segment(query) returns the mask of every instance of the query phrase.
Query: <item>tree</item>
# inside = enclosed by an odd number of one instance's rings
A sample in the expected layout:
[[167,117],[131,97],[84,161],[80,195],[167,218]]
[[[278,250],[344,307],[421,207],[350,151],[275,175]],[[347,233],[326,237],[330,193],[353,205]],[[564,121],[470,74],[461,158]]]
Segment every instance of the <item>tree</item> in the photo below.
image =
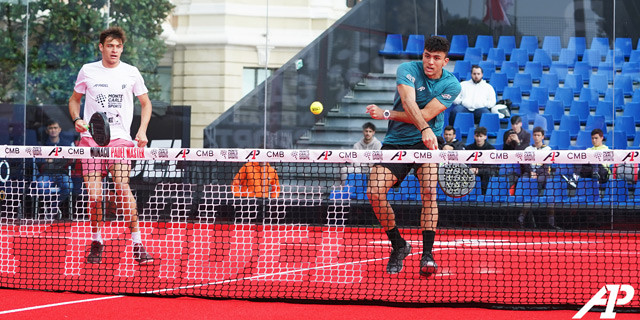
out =
[[[101,59],[97,47],[99,32],[108,26],[120,26],[128,33],[122,60],[138,67],[144,77],[152,98],[159,94],[159,86],[155,74],[158,62],[166,50],[164,43],[159,37],[162,31],[161,25],[174,7],[169,0],[111,0],[108,8],[106,0],[38,0],[28,4],[28,47],[27,104],[66,104],[72,91],[77,73],[83,64]],[[24,91],[24,36],[27,29],[27,5],[26,0],[5,1],[0,7],[0,102],[9,103],[22,103]]]

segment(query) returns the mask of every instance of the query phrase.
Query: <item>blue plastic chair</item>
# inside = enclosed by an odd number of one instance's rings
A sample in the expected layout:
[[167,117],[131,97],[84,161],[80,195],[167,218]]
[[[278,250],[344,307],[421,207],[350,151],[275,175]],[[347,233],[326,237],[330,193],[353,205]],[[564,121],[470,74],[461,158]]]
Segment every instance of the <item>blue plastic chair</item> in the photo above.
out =
[[612,63],[602,62],[601,62],[598,67],[596,74],[602,75],[606,76],[607,80],[608,83],[612,85],[614,77],[615,74]]
[[513,105],[518,106],[520,106],[522,102],[522,94],[519,87],[505,87],[502,95],[503,99],[510,99]]
[[509,58],[509,61],[515,62],[518,66],[520,68],[524,68],[527,62],[529,62],[529,58],[527,50],[525,49],[515,48],[517,49],[513,49]]
[[591,43],[589,49],[592,50],[596,51],[600,53],[601,57],[605,57],[607,53],[607,52],[610,48],[609,41],[609,39],[604,37],[596,37],[592,38]]
[[636,82],[640,81],[640,62],[625,62],[623,65],[621,72],[621,75],[624,75],[629,77],[633,80],[632,81]]
[[615,111],[614,109],[615,109],[612,104],[604,101],[599,101],[596,107],[595,114],[596,115],[603,115],[605,118],[605,122],[608,126],[609,125],[613,124],[613,119]]
[[573,100],[570,107],[569,114],[572,115],[576,115],[578,118],[581,125],[585,125],[587,121],[587,119],[590,114],[590,110],[587,101],[583,101]]
[[571,105],[572,101],[574,101],[574,92],[572,88],[568,87],[559,87],[558,89],[557,87],[553,100],[561,103],[563,108],[569,109]]
[[501,64],[500,72],[503,73],[507,74],[507,76],[508,80],[512,81],[517,73],[519,72],[519,69],[518,64],[512,61],[503,61],[502,66]]
[[614,88],[617,89],[621,89],[624,96],[627,97],[631,97],[633,94],[633,79],[630,75],[622,74],[618,74],[620,75],[615,75],[614,80]]
[[478,35],[476,39],[475,46],[473,47],[478,48],[482,49],[481,50],[482,55],[485,56],[489,53],[489,49],[494,47],[493,42],[493,36],[487,35]]
[[538,42],[538,38],[535,36],[522,36],[519,48],[527,50],[528,55],[530,58],[534,56],[535,50],[539,48]]
[[592,74],[589,81],[589,87],[595,89],[598,93],[599,95],[604,96],[608,87],[608,81],[606,76],[601,74]]
[[458,58],[463,57],[465,53],[468,46],[468,37],[465,33],[464,35],[453,35],[451,39],[451,41],[449,55],[453,57]]
[[482,53],[480,48],[470,47],[468,47],[465,52],[463,60],[465,61],[469,61],[472,65],[477,64],[481,61],[483,60],[483,58]]
[[560,51],[559,57],[557,62],[558,62],[567,66],[568,68],[573,69],[574,65],[577,60],[577,58],[576,51],[571,49],[563,48]]
[[530,74],[533,81],[539,82],[543,72],[542,65],[540,62],[536,62],[530,61],[525,63],[524,73]]
[[559,36],[544,36],[543,40],[542,49],[546,51],[549,56],[553,58],[558,57],[562,48],[561,40]]
[[568,131],[563,129],[557,129],[559,130],[554,130],[551,134],[550,140],[549,141],[549,145],[552,149],[556,150],[568,150],[571,143],[571,139]]
[[586,148],[592,147],[591,138],[591,131],[583,130],[581,130],[578,134],[576,140],[575,148],[571,148],[573,149],[582,150],[588,149]]
[[459,80],[465,80],[470,79],[471,64],[470,61],[460,60],[459,60],[455,62],[455,63],[453,72],[458,75]]
[[551,74],[556,74],[560,83],[564,83],[567,76],[569,72],[569,68],[564,64],[562,64],[556,61],[553,61],[549,70],[550,75]]
[[[519,113],[522,115],[524,115],[529,119],[533,120],[534,116],[539,114],[539,106],[537,101],[529,99],[530,100],[523,100],[520,106]],[[525,124],[523,120],[523,125]]]
[[574,66],[574,70],[573,74],[580,75],[584,83],[587,84],[593,71],[590,65],[585,61],[577,61]]
[[455,118],[454,123],[453,125],[456,130],[456,132],[459,132],[465,136],[469,129],[474,127],[474,117],[473,113],[458,113]]
[[576,195],[573,197],[568,197],[568,202],[573,203],[592,203],[599,200],[599,183],[597,179],[589,178],[580,178],[576,183]]
[[512,52],[516,47],[516,45],[515,36],[501,35],[503,36],[499,36],[498,42],[496,47],[499,48],[503,49],[505,54],[509,57],[512,53]]
[[625,58],[629,58],[632,50],[633,50],[632,45],[632,39],[630,38],[616,38],[614,42],[614,46],[616,50],[620,50]]
[[616,49],[615,51],[613,50],[608,50],[607,54],[605,58],[605,63],[611,63],[614,67],[616,71],[620,71],[622,68],[622,66],[625,61],[625,57],[624,53],[620,50]]
[[364,174],[348,174],[345,182],[345,186],[350,186],[350,195],[351,199],[366,199],[366,191],[368,183],[368,175]]
[[608,204],[616,204],[623,203],[628,201],[628,189],[626,181],[619,179],[613,179],[608,181],[605,187],[601,201]]
[[417,56],[421,56],[423,54],[424,50],[424,45],[425,39],[424,35],[419,35],[411,34],[409,36],[404,54],[409,55]]
[[615,131],[622,131],[626,133],[627,139],[628,140],[633,140],[636,134],[634,118],[631,116],[617,116],[614,121],[614,125],[613,127]]
[[607,88],[605,92],[604,98],[603,101],[608,103],[613,104],[616,109],[621,111],[623,107],[625,101],[624,99],[624,95],[622,89],[618,88]]
[[609,146],[610,148],[623,150],[627,149],[627,136],[626,132],[619,130],[614,130],[616,131],[611,131],[605,134],[605,144]]
[[564,86],[564,87],[573,89],[572,90],[574,95],[580,93],[582,88],[584,87],[582,76],[574,73],[575,74],[568,74],[565,79]]
[[481,62],[477,65],[482,68],[483,72],[483,79],[487,80],[488,81],[495,72],[495,65],[490,61],[479,61]]
[[625,104],[625,105],[623,113],[623,116],[629,116],[633,117],[635,125],[640,125],[640,102],[629,102]]
[[484,127],[487,129],[487,136],[492,138],[496,136],[500,128],[500,122],[499,115],[495,113],[484,113],[481,117],[479,124],[479,126]]
[[519,87],[521,91],[522,94],[526,95],[530,94],[532,87],[532,78],[530,74],[526,73],[516,73],[513,82],[513,86],[515,87]]
[[583,87],[580,92],[578,100],[583,101],[587,101],[591,110],[594,111],[599,101],[599,95],[596,90],[591,88],[585,87]]
[[585,37],[570,37],[567,45],[567,49],[574,50],[576,53],[577,57],[581,58],[583,55],[584,51],[586,48],[586,41]]
[[593,70],[597,69],[602,61],[602,58],[600,54],[597,50],[587,49],[584,52],[581,62],[586,62],[592,70]]
[[540,62],[543,68],[543,70],[548,70],[550,67],[552,60],[551,58],[545,50],[541,49],[536,49],[534,53],[533,60],[535,62]]
[[560,130],[566,130],[568,133],[570,138],[574,139],[578,136],[577,135],[580,130],[580,123],[579,119],[577,115],[568,115],[566,114],[562,116],[559,127]]
[[[607,131],[606,123],[605,121],[605,117],[602,115],[591,115],[591,114],[587,117],[587,121],[585,127],[585,131],[589,132],[589,133],[594,129],[601,129],[605,134]],[[590,141],[589,139],[589,146],[591,146]]]
[[504,49],[498,48],[490,48],[488,52],[486,61],[488,62],[492,62],[494,65],[494,67],[499,67],[503,64],[501,63],[506,60]]
[[538,105],[541,106],[545,106],[547,101],[549,100],[549,93],[547,88],[541,87],[533,87],[531,90],[530,98],[528,99],[538,101]]
[[[534,129],[537,125],[538,126],[542,127],[545,131],[545,139],[549,138],[551,133],[555,130],[554,121],[551,115],[547,114],[540,114],[535,117],[534,122]],[[541,118],[543,118],[545,122],[542,122]]]
[[394,56],[401,55],[404,50],[404,46],[402,38],[402,35],[398,34],[387,34],[385,45],[383,49],[379,51],[379,54],[385,56]]
[[546,105],[543,114],[551,116],[553,122],[551,123],[555,124],[559,124],[563,115],[564,115],[564,107],[561,101],[553,100],[549,100]]
[[554,73],[546,73],[548,74],[543,74],[540,80],[540,87],[547,88],[549,94],[555,95],[556,90],[559,86],[559,82],[558,75]]
[[508,79],[506,74],[504,73],[500,73],[496,72],[491,75],[489,82],[494,88],[494,89],[497,94],[501,94],[505,91],[504,90],[508,85]]
[[527,203],[538,202],[538,180],[533,178],[521,177],[518,181],[515,188],[514,192],[515,202],[520,202]]

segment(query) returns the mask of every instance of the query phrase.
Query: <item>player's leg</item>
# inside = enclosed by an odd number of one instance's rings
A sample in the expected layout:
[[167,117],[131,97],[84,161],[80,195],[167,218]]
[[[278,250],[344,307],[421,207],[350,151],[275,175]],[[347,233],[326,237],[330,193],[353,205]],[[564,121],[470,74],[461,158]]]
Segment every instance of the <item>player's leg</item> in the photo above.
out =
[[146,252],[146,250],[142,244],[140,231],[139,227],[137,205],[129,184],[129,177],[131,169],[129,162],[116,162],[109,168],[114,184],[116,196],[116,202],[122,211],[125,217],[125,220],[128,220],[133,244],[134,257],[138,263],[147,263],[153,261],[153,257]]
[[411,246],[401,236],[395,222],[395,214],[387,199],[387,193],[398,180],[389,168],[380,165],[376,165],[371,168],[367,191],[367,195],[371,204],[373,210],[379,222],[387,234],[392,246],[392,251],[387,266],[387,273],[394,274],[400,272],[403,267],[403,260],[408,256],[411,251]]
[[423,253],[420,266],[420,275],[427,276],[436,273],[438,267],[433,257],[432,252],[439,216],[437,204],[437,195],[436,191],[437,185],[437,164],[430,164],[423,164],[416,172],[416,174],[421,186],[422,207],[420,224],[423,237]]
[[90,253],[88,255],[86,259],[88,263],[100,263],[103,249],[103,240],[101,234],[101,227],[103,220],[103,215],[102,204],[103,200],[102,195],[102,173],[97,171],[85,172],[84,179],[84,183],[88,198],[88,200],[92,238]]

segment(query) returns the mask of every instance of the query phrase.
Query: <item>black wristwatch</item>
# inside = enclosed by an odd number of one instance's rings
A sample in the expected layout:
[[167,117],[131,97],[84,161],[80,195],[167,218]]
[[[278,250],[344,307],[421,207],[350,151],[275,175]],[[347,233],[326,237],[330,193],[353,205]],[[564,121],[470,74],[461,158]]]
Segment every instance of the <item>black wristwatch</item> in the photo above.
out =
[[82,118],[80,117],[77,117],[74,119],[73,120],[74,125],[78,120],[82,120]]
[[388,120],[390,117],[390,110],[384,110],[383,115],[385,120]]

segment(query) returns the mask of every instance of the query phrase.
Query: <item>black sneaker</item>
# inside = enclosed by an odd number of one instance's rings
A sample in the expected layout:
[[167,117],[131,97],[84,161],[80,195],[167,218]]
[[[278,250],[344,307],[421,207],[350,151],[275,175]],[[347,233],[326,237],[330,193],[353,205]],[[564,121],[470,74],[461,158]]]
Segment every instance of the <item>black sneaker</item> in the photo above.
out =
[[428,277],[437,272],[438,267],[431,253],[426,253],[428,254],[423,254],[420,264],[420,270],[419,272],[421,276],[423,276]]
[[392,274],[396,274],[403,270],[403,261],[411,252],[411,245],[407,242],[405,246],[396,250],[392,250],[388,263],[387,268],[387,273]]
[[138,243],[134,243],[133,250],[133,256],[136,261],[140,264],[145,264],[150,263],[154,260],[152,256],[146,252],[146,250],[143,245]]
[[92,241],[89,255],[86,258],[86,262],[92,264],[97,264],[101,263],[101,259],[103,248],[103,244],[102,244],[98,241]]

